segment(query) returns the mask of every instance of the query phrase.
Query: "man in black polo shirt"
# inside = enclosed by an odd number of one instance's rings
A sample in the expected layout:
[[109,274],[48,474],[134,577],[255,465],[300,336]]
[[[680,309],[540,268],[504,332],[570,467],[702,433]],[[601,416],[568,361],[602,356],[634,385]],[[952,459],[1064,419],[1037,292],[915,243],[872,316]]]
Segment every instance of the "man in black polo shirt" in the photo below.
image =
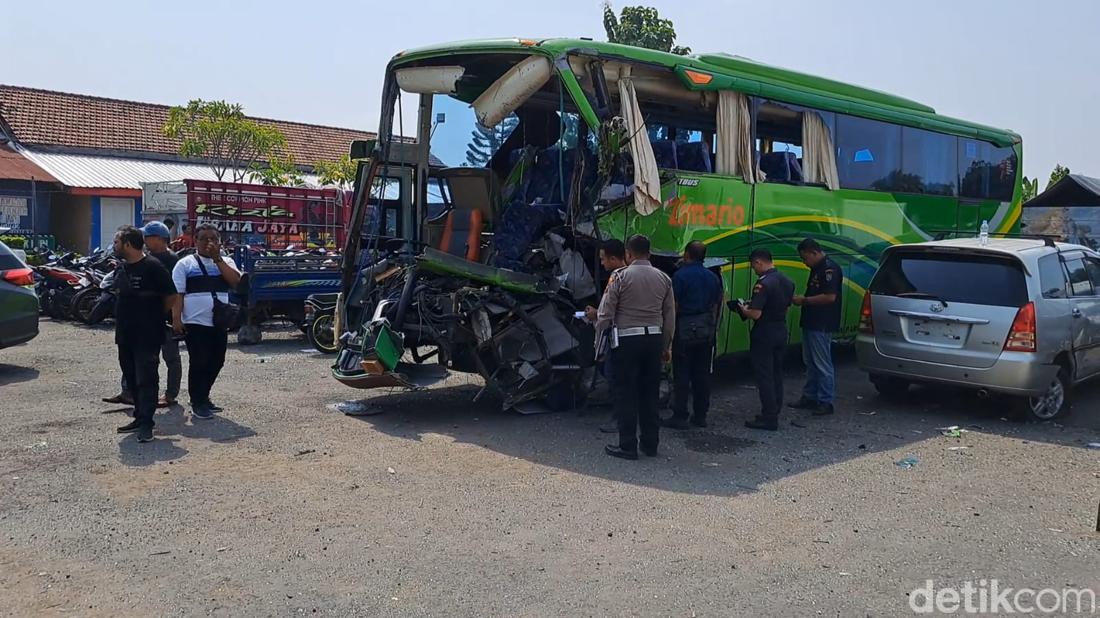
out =
[[834,413],[835,373],[831,355],[831,345],[833,334],[839,329],[842,309],[841,290],[843,275],[840,267],[823,252],[819,244],[813,238],[806,238],[798,246],[800,258],[810,269],[805,295],[793,297],[793,303],[802,307],[800,322],[803,341],[803,356],[807,372],[807,379],[801,398],[790,407],[811,410],[815,416],[829,415]]
[[156,409],[159,381],[159,355],[165,336],[165,313],[171,309],[176,299],[176,291],[169,273],[160,262],[145,255],[143,251],[144,241],[142,231],[131,226],[124,226],[115,234],[113,251],[124,261],[116,278],[118,294],[115,312],[116,331],[115,336],[121,369],[134,397],[134,421],[117,429],[119,433],[137,432],[138,442],[150,442],[153,438],[154,414]]

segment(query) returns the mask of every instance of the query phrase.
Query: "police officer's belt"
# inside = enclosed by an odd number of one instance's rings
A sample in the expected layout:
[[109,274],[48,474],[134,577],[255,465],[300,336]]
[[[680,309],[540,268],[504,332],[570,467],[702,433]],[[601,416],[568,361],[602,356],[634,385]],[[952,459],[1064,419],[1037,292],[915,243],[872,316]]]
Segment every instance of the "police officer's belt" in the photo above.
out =
[[656,335],[662,333],[662,327],[658,326],[646,326],[644,327],[640,327],[622,328],[618,329],[618,336],[622,337],[644,335]]

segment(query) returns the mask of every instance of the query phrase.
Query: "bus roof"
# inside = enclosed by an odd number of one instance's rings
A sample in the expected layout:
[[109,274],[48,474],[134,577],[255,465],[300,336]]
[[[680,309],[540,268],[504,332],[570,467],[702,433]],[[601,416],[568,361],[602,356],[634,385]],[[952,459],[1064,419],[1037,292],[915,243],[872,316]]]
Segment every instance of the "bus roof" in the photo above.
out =
[[507,52],[540,53],[553,57],[573,53],[627,60],[660,66],[673,70],[689,69],[708,72],[720,78],[705,86],[687,86],[701,90],[731,89],[791,103],[963,136],[984,139],[1003,147],[1021,142],[1019,135],[1013,132],[940,115],[931,107],[903,97],[822,77],[757,62],[746,58],[720,53],[705,53],[682,56],[660,51],[612,43],[581,39],[526,39],[510,38],[462,41],[407,50],[396,55],[391,64],[396,65],[442,55],[476,52]]

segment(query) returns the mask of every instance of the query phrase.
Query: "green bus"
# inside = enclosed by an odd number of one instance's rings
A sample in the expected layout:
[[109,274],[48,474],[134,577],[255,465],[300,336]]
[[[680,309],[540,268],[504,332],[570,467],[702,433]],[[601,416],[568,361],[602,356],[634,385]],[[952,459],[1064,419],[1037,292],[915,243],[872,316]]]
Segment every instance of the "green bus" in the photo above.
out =
[[[353,147],[353,156],[363,158],[346,256],[381,247],[387,237],[407,241],[407,247],[436,248],[500,271],[531,273],[560,257],[562,246],[546,248],[544,219],[557,217],[568,258],[581,255],[597,288],[600,277],[593,258],[599,240],[645,233],[669,269],[690,240],[708,244],[708,262],[722,277],[728,298],[747,297],[754,279],[746,258],[755,247],[766,247],[801,290],[807,273],[794,248],[801,239],[812,235],[845,271],[843,338],[854,335],[862,298],[885,246],[951,234],[976,234],[984,221],[992,234],[1018,232],[1021,201],[1021,139],[1016,133],[937,115],[931,107],[894,95],[721,54],[680,55],[583,39],[499,39],[462,42],[403,51],[386,68],[378,142]],[[726,318],[719,334],[719,355],[748,349],[747,325]],[[362,262],[348,260],[343,291],[346,299]],[[798,309],[789,314],[793,342],[798,341]],[[569,270],[574,284],[586,276],[557,264],[554,274]]]

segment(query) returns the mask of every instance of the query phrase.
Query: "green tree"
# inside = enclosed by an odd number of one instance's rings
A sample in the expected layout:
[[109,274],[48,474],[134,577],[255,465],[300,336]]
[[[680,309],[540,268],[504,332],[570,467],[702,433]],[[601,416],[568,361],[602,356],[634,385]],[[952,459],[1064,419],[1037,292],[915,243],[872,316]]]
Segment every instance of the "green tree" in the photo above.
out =
[[343,189],[349,189],[354,182],[358,165],[358,160],[352,160],[350,155],[346,154],[336,161],[318,161],[314,166],[315,172],[318,176],[320,184],[324,186],[336,186]]
[[1038,179],[1029,179],[1025,176],[1022,182],[1022,200],[1025,202],[1035,197],[1038,193]]
[[660,17],[657,10],[651,7],[637,6],[624,7],[617,17],[609,1],[603,3],[603,22],[607,37],[609,42],[622,44],[685,55],[691,52],[690,48],[675,45],[676,33],[672,21]]
[[293,155],[279,152],[269,156],[266,165],[262,165],[258,162],[252,163],[248,176],[251,181],[267,185],[298,187],[305,186],[304,178],[294,159]]
[[240,182],[250,174],[257,162],[268,160],[286,149],[286,138],[277,128],[251,120],[245,116],[241,105],[228,103],[224,101],[206,101],[196,98],[183,107],[170,108],[168,119],[163,128],[163,132],[167,137],[180,140],[180,155],[205,159],[219,180],[223,180],[227,172],[231,172],[233,182]]
[[493,155],[500,147],[518,123],[518,117],[513,115],[508,117],[495,127],[485,127],[479,123],[476,124],[471,136],[471,140],[467,147],[466,158],[466,165],[473,167],[485,167]]
[[1058,163],[1051,173],[1047,187],[1053,186],[1057,182],[1071,173],[1069,168],[1065,167]]

